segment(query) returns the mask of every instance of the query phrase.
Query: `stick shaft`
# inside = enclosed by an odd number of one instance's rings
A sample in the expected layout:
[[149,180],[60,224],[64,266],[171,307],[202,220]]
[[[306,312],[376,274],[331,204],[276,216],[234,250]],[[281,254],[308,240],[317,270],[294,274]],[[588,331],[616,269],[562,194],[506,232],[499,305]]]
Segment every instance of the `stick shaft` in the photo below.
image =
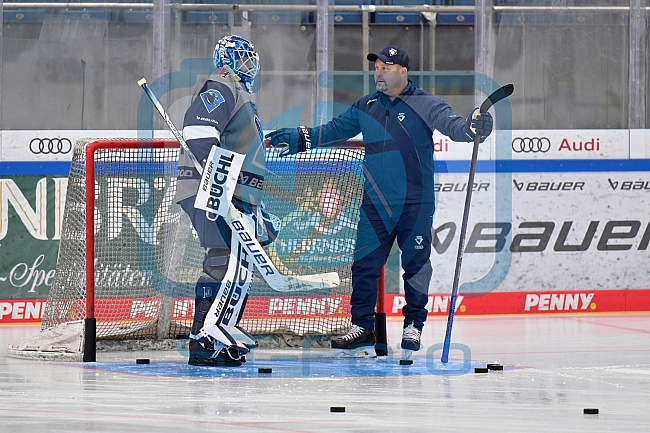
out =
[[460,276],[465,244],[465,239],[468,223],[471,201],[477,156],[480,140],[480,136],[476,135],[474,142],[466,195],[463,215],[460,233],[460,237],[456,261],[452,293],[450,301],[448,317],[445,338],[443,344],[443,350],[441,358],[441,363],[447,363],[451,340],[451,336],[459,285]]
[[193,153],[192,153],[182,135],[175,126],[171,119],[165,111],[157,98],[148,86],[145,79],[143,78],[138,83],[143,89],[145,93],[150,99],[159,113],[163,118],[174,136],[179,142],[181,146],[188,156],[189,156],[199,173],[203,173],[203,166],[197,159]]
[[[460,234],[452,291],[449,307],[448,319],[441,358],[441,362],[447,364],[451,342],[451,336],[459,287],[460,276],[465,245],[465,240],[469,216],[478,153],[481,136],[477,134],[474,139],[466,196]],[[507,84],[489,95],[480,106],[479,113],[485,113],[496,103],[512,94],[515,87],[511,84]]]

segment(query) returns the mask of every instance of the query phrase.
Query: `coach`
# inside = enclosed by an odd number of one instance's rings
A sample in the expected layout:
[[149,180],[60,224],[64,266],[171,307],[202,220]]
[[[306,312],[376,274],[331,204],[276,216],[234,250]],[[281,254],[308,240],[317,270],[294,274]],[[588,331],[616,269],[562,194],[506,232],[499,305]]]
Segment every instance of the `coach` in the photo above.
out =
[[366,349],[366,354],[373,355],[375,342],[374,321],[379,273],[386,261],[393,243],[397,239],[401,254],[406,305],[402,309],[404,320],[402,349],[419,350],[422,328],[427,316],[426,307],[432,270],[430,259],[433,217],[435,209],[433,131],[437,130],[456,142],[473,142],[476,132],[484,138],[491,133],[493,123],[490,114],[480,114],[476,109],[468,119],[459,116],[442,99],[415,87],[408,78],[410,63],[408,54],[397,46],[389,45],[380,52],[367,54],[367,59],[375,64],[374,77],[377,91],[361,98],[337,118],[321,126],[277,129],[267,135],[272,146],[287,145],[281,155],[295,154],[317,147],[325,147],[340,143],[362,132],[365,154],[363,168],[365,182],[352,271],[352,291],[351,302],[352,326],[347,335],[332,339],[332,348],[345,350]]

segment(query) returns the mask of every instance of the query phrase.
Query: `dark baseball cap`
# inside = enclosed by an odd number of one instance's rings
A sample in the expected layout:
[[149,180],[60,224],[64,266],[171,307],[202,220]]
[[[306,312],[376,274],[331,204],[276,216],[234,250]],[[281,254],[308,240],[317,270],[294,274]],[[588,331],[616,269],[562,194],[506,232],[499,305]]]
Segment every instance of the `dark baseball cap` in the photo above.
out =
[[367,59],[373,62],[379,59],[383,62],[387,64],[397,64],[410,69],[410,60],[408,54],[402,49],[398,47],[393,45],[389,45],[380,52],[378,54],[374,53],[370,53],[367,55]]

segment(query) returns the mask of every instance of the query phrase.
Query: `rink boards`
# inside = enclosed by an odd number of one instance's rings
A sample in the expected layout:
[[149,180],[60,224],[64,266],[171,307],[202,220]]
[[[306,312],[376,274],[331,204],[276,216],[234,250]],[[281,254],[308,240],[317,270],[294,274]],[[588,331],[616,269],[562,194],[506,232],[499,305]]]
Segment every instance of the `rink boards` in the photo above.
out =
[[[544,314],[622,311],[650,311],[650,269],[647,264],[649,258],[650,226],[647,203],[650,192],[650,146],[646,131],[610,130],[499,131],[481,146],[473,191],[462,271],[458,314]],[[41,131],[3,131],[0,185],[0,323],[39,322],[55,270],[70,157],[65,148],[47,153],[30,143]],[[430,288],[430,315],[447,314],[448,296],[451,290],[467,182],[471,144],[450,142],[446,137],[434,136],[437,175],[436,180],[437,209],[434,222],[433,275]],[[277,316],[301,314],[311,309],[318,313],[322,295],[295,297],[280,295],[260,298],[261,311]],[[74,133],[107,137],[106,131],[46,131],[65,143],[66,133],[72,143],[77,138]],[[387,315],[399,315],[404,297],[398,293],[390,293],[386,300]],[[387,287],[387,292],[399,292],[399,287]],[[131,313],[131,308],[125,308],[125,321]],[[124,131],[114,131],[115,136],[125,136]],[[398,273],[394,266],[386,272]]]

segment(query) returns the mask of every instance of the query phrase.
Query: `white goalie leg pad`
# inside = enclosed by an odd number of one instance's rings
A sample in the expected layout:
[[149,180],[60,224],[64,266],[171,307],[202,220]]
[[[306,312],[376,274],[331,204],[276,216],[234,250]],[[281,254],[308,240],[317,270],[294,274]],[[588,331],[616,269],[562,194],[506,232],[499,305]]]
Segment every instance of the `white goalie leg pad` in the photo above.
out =
[[259,342],[249,333],[245,330],[237,325],[229,330],[230,334],[238,340],[244,343],[247,348],[251,349],[255,348],[259,346]]
[[218,293],[207,314],[199,335],[205,337],[210,337],[230,347],[235,347],[244,354],[249,351],[246,342],[236,338],[229,332],[235,326],[246,298],[253,274],[254,267],[246,250],[235,237],[235,232],[231,237],[231,250],[226,273],[220,284]]

